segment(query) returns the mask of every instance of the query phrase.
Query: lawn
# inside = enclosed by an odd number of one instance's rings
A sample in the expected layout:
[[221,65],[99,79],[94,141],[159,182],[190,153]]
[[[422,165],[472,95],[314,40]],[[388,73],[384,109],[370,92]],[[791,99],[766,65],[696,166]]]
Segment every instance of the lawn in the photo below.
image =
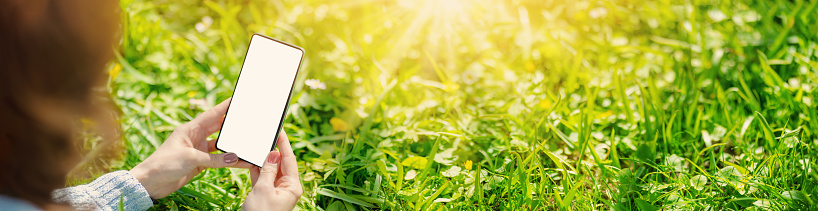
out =
[[[251,33],[261,33],[305,48],[306,54],[283,128],[292,140],[305,192],[296,208],[303,210],[806,210],[818,210],[818,101],[818,1],[794,0],[681,1],[613,0],[598,1],[522,0],[385,0],[381,1],[285,0],[122,0],[122,38],[116,59],[110,65],[110,90],[121,110],[124,145],[123,160],[107,164],[114,169],[130,169],[151,154],[177,126],[231,96]],[[251,188],[248,171],[239,169],[209,169],[163,200],[152,209],[237,210]]]

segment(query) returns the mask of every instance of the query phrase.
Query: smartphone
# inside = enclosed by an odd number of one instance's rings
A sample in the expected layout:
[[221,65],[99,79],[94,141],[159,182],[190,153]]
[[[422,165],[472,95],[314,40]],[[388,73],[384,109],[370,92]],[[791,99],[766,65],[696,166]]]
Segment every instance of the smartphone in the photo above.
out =
[[268,153],[275,148],[287,110],[294,85],[304,54],[304,50],[297,46],[290,44],[259,34],[253,34],[241,69],[237,80],[232,99],[227,110],[222,127],[215,144],[216,148],[222,151],[236,153],[240,159],[260,167],[265,163]]

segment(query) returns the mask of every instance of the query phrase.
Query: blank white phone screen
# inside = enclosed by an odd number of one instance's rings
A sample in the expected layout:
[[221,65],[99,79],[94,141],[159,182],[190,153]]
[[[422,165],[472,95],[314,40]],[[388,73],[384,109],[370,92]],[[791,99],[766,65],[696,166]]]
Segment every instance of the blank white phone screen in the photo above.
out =
[[257,166],[262,166],[277,140],[277,136],[284,118],[290,95],[303,55],[303,50],[297,47],[259,35],[253,35],[227,112],[216,145],[219,150],[236,153],[239,158]]

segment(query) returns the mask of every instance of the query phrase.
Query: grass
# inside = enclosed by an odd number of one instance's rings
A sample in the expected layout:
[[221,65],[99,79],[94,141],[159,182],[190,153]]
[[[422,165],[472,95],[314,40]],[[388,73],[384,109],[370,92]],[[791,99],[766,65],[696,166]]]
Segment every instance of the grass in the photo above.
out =
[[[148,156],[177,126],[231,95],[250,34],[257,32],[301,46],[307,53],[284,127],[292,140],[305,190],[297,208],[304,210],[809,210],[818,209],[818,152],[816,82],[818,75],[818,0],[764,1],[550,1],[328,1],[195,0],[167,1],[122,0],[123,37],[117,60],[111,64],[111,90],[121,108],[126,150],[124,160],[110,165],[116,169],[129,169]],[[209,169],[152,209],[237,210],[250,189],[248,172],[240,169]],[[308,79],[318,79],[326,88],[312,88],[304,83]]]

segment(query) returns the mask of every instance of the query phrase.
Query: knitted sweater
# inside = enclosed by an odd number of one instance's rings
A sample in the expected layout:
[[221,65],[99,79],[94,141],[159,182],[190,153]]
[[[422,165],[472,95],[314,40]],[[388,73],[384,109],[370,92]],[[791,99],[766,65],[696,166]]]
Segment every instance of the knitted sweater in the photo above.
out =
[[[146,210],[153,205],[152,201],[144,187],[129,172],[124,170],[106,174],[87,184],[55,190],[52,194],[54,201],[58,203],[71,205],[75,210],[119,210],[121,206],[125,210]],[[21,200],[0,195],[0,211],[11,210],[39,210],[38,208],[27,202]]]

